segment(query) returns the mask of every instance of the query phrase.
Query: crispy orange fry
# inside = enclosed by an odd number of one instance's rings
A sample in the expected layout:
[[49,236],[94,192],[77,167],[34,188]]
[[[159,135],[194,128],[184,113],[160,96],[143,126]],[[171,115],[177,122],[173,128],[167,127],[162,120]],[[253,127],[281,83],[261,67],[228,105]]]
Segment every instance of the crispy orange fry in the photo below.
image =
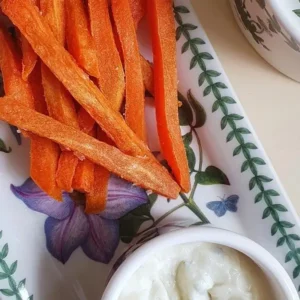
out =
[[[18,103],[32,108],[36,107],[40,112],[45,113],[45,105],[38,103],[43,101],[41,91],[39,87],[41,84],[39,70],[38,66],[34,69],[29,78],[29,82],[25,82],[22,78],[21,69],[21,59],[14,48],[13,42],[3,27],[0,27],[0,66],[2,73],[6,95],[10,95],[14,97]],[[55,179],[55,175],[59,153],[59,149],[52,141],[32,135],[31,138],[31,146],[30,150],[31,162],[30,173],[32,178],[40,188],[52,197],[58,200],[61,200],[61,190],[56,186]],[[30,84],[34,82],[34,86]]]
[[141,61],[142,70],[143,74],[143,80],[145,89],[152,95],[154,95],[154,84],[153,73],[153,69],[150,63],[141,55],[140,57]]
[[148,0],[148,9],[152,40],[154,63],[154,73],[155,99],[156,115],[159,137],[163,154],[166,159],[183,191],[188,192],[190,189],[190,178],[186,154],[180,130],[178,112],[177,87],[176,50],[175,27],[175,23],[173,11],[173,0]]
[[18,53],[12,40],[8,33],[2,24],[0,24],[0,66],[4,83],[4,90],[6,95],[10,95],[15,97],[21,103],[32,108],[34,107],[34,99],[30,89],[29,84],[22,79],[22,67],[21,58]]
[[121,42],[124,60],[126,83],[126,96],[125,119],[130,128],[143,140],[146,140],[146,136],[144,108],[144,88],[142,70],[140,59],[139,49],[134,24],[128,0],[112,0],[112,11],[118,34]]
[[86,201],[85,212],[89,214],[92,213],[98,213],[104,210],[106,205],[108,187],[108,183],[110,175],[110,172],[102,166],[96,165],[94,171],[94,185],[93,190],[89,193],[86,194]]
[[87,111],[106,133],[124,153],[136,156],[146,156],[154,160],[153,156],[144,142],[140,140],[126,124],[120,114],[112,109],[103,95],[95,85],[77,65],[74,61],[69,53],[58,43],[50,29],[43,20],[36,7],[30,4],[29,0],[2,0],[1,5],[2,10],[26,37],[36,52],[53,73],[60,80],[73,96]]
[[58,187],[67,192],[71,192],[73,191],[72,184],[78,162],[78,160],[77,156],[75,156],[73,152],[69,151],[63,151],[60,156],[56,173],[56,182],[58,186]]
[[[54,199],[61,201],[62,199],[62,190],[56,185],[56,174],[60,153],[59,146],[49,139],[43,138],[36,135],[30,134],[31,141],[30,154],[30,176],[39,187]],[[31,73],[28,80],[34,97],[35,110],[46,115],[48,114],[46,103],[44,98],[42,85],[41,82],[41,72],[40,63],[39,60]]]
[[64,146],[80,153],[86,158],[114,173],[124,179],[134,183],[139,186],[170,198],[176,198],[180,190],[179,186],[172,178],[166,169],[150,158],[146,157],[133,157],[125,154],[118,149],[105,143],[101,142],[86,134],[69,126],[63,124],[47,116],[41,114],[18,103],[15,99],[0,98],[0,119],[18,127],[24,130],[27,130],[42,137],[50,139]]
[[99,66],[97,52],[94,40],[91,35],[89,31],[89,24],[87,16],[85,10],[84,4],[82,0],[65,0],[66,10],[66,20],[67,28],[66,32],[68,49],[73,56],[81,67],[90,75],[94,77],[99,78]]
[[34,182],[44,191],[50,196],[58,201],[62,201],[62,193],[56,184],[55,177],[57,165],[59,159],[60,151],[59,146],[52,141],[46,138],[41,137],[34,135],[31,136],[30,161],[30,175]]
[[21,45],[23,57],[22,64],[22,76],[23,80],[27,81],[29,76],[33,70],[37,62],[38,55],[37,57],[37,55],[33,50],[31,46],[24,36],[22,34],[21,37]]
[[92,191],[93,190],[94,182],[94,163],[93,163],[87,159],[83,160],[85,161],[79,161],[78,165],[77,166],[72,185],[74,190],[87,193]]
[[130,7],[132,15],[134,22],[135,28],[139,27],[138,26],[138,25],[146,13],[146,9],[147,5],[146,0],[129,0]]
[[[72,185],[74,189],[81,192],[85,192],[87,193],[92,191],[93,190],[94,182],[94,164],[90,161],[87,159],[82,160],[84,161],[79,161],[75,172]],[[94,137],[96,134],[95,125],[92,130],[88,131],[86,131],[81,127],[80,126],[81,131],[82,131]]]
[[[77,118],[74,102],[70,94],[51,72],[46,65],[42,64],[42,81],[49,114],[50,116],[59,121],[75,128],[79,128]],[[40,5],[41,11],[44,18],[50,27],[58,42],[64,47],[65,41],[65,12],[64,1],[58,0],[41,0]],[[63,149],[59,161],[56,176],[57,185],[64,191],[71,191],[73,179],[78,163],[78,159],[74,154]]]
[[88,3],[91,28],[91,32],[95,42],[99,60],[99,85],[101,90],[114,109],[119,110],[123,101],[125,86],[124,74],[123,67],[118,50],[117,50],[109,14],[108,4],[107,0],[89,0]]
[[95,124],[95,121],[83,107],[80,107],[79,111],[78,112],[78,121],[80,130],[86,133],[90,133],[92,130]]
[[53,33],[56,37],[58,41],[61,45],[65,45],[65,10],[64,1],[60,0],[40,0],[40,7],[43,17],[48,25],[49,25]]

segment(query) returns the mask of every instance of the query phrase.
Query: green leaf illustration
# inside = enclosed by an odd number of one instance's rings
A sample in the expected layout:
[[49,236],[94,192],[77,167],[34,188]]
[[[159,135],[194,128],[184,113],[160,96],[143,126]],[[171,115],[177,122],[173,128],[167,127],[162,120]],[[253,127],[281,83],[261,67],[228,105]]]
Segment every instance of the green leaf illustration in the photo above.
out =
[[221,73],[214,70],[207,70],[206,73],[208,76],[213,77],[217,77],[221,75]]
[[201,86],[202,86],[205,81],[206,77],[205,72],[201,72],[203,73],[200,73],[198,80],[198,85]]
[[15,272],[16,271],[18,262],[16,261],[13,263],[12,264],[10,268],[10,275],[13,275]]
[[261,192],[257,194],[255,198],[255,203],[256,203],[260,202],[263,198],[263,192]]
[[188,23],[187,23],[183,25],[182,24],[183,29],[188,30],[194,30],[198,28],[196,25]]
[[205,185],[221,184],[230,185],[230,183],[227,177],[221,170],[216,167],[212,166],[208,166],[205,171],[197,172],[195,179],[198,184]]
[[258,157],[255,157],[251,159],[252,161],[253,162],[258,165],[265,165],[266,164],[264,160]]
[[262,219],[264,219],[270,216],[272,209],[270,207],[266,207],[268,208],[265,208],[263,214]]
[[16,282],[13,278],[13,277],[10,276],[8,279],[10,288],[16,293],[17,291],[17,286]]
[[8,274],[0,272],[0,280],[2,280],[7,278],[10,276]]
[[219,88],[223,89],[227,89],[228,88],[224,83],[220,82],[216,82],[214,85]]
[[7,257],[9,249],[8,246],[7,242],[3,247],[0,253],[0,258],[3,259]]
[[292,11],[295,13],[299,18],[300,16],[300,9],[296,9]]
[[190,171],[194,171],[195,170],[196,158],[195,154],[193,150],[190,146],[189,146],[185,147],[185,148],[188,161],[188,163]]
[[203,107],[199,102],[193,95],[190,89],[187,94],[188,100],[192,107],[195,115],[195,122],[194,126],[195,128],[199,128],[203,126],[205,124],[206,120],[206,113]]
[[300,265],[298,265],[293,271],[293,277],[294,279],[298,277],[300,273]]
[[293,251],[290,251],[286,254],[285,259],[285,263],[286,263],[292,260],[294,254]]
[[282,212],[287,212],[288,211],[285,206],[284,206],[281,204],[274,204],[272,207],[276,210]]
[[11,296],[15,295],[15,292],[11,290],[7,289],[0,289],[0,293],[1,293],[6,296]]
[[258,176],[258,178],[263,182],[270,182],[274,179],[272,179],[266,176],[262,175]]
[[287,236],[293,240],[298,241],[300,240],[300,237],[296,234],[290,234]]
[[267,190],[264,192],[271,196],[280,196],[280,194],[276,191],[272,189],[268,190]]
[[150,212],[151,208],[153,204],[147,203],[135,209],[124,216],[120,219],[120,227],[119,225],[120,233],[120,239],[125,243],[130,243],[135,236],[138,231],[143,223],[149,221],[153,221],[153,218]]
[[18,286],[18,290],[21,290],[25,288],[26,280],[26,278],[25,278],[19,282]]
[[228,142],[232,140],[234,138],[235,134],[234,130],[230,131],[232,132],[229,132],[226,138],[226,142]]
[[188,8],[184,6],[175,6],[174,9],[175,12],[182,13],[189,13],[190,12]]
[[221,99],[221,94],[218,88],[217,88],[213,85],[212,84],[212,89],[213,93],[217,100],[218,98],[218,100]]
[[199,38],[194,38],[190,40],[191,43],[197,45],[201,45],[205,44],[205,41],[203,39]]
[[191,131],[186,134],[182,136],[183,142],[186,147],[187,147],[191,144],[192,140],[192,131]]
[[180,93],[178,93],[178,99],[182,104],[180,108],[179,106],[179,115],[180,125],[182,126],[191,125],[193,121],[193,114],[192,109],[187,99]]
[[[242,120],[244,117],[237,114],[230,114],[227,116],[229,118],[227,119],[236,120],[234,121],[238,120]],[[241,132],[241,128],[238,128],[237,131],[241,133],[244,133],[242,132]]]
[[224,116],[221,120],[221,128],[223,131],[226,127],[228,122],[228,120],[227,116]]
[[240,145],[236,147],[233,152],[233,156],[234,156],[238,155],[241,151],[242,149],[242,145]]
[[286,238],[286,236],[283,236],[279,238],[277,242],[277,247],[278,247],[282,246],[285,242]]
[[258,149],[255,144],[251,143],[245,143],[244,146],[245,147],[249,149],[253,149],[252,150]]
[[274,223],[271,228],[271,235],[273,236],[277,233],[278,229],[278,224],[276,223]]
[[180,38],[182,34],[183,30],[181,26],[179,26],[178,28],[177,26],[176,33],[176,40],[178,41]]
[[190,44],[189,41],[187,41],[183,44],[182,48],[181,53],[182,51],[182,54],[186,52],[189,48]]
[[214,59],[213,58],[211,54],[207,52],[201,52],[203,53],[199,53],[199,57],[203,59],[210,60]]
[[210,85],[206,87],[203,92],[203,95],[206,96],[210,94],[212,90],[212,88]]
[[232,97],[226,96],[224,96],[220,99],[223,101],[228,104],[235,104],[236,102]]
[[282,227],[287,228],[291,228],[295,226],[295,225],[289,222],[285,221],[280,221],[279,223]]

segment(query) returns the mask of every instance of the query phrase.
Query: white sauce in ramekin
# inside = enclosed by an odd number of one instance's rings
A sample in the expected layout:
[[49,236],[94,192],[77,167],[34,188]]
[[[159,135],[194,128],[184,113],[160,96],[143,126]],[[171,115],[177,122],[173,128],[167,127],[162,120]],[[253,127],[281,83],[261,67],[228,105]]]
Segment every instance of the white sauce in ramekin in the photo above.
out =
[[272,295],[270,284],[259,267],[250,258],[235,250],[227,247],[209,243],[192,243],[173,246],[151,256],[134,274],[126,284],[118,300],[272,300],[277,299]]

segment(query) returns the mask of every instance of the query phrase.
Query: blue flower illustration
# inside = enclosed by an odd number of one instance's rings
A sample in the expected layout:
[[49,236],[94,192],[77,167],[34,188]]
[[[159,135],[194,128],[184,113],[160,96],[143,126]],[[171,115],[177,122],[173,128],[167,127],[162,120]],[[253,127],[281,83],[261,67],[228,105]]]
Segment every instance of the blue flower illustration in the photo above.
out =
[[25,181],[23,185],[17,187],[13,185],[11,187],[12,192],[32,210],[45,214],[49,217],[45,221],[45,230],[47,246],[48,251],[56,258],[64,264],[67,262],[74,250],[80,247],[88,257],[96,261],[104,263],[109,263],[112,258],[119,243],[119,219],[127,213],[148,201],[145,191],[115,176],[111,176],[109,183],[108,192],[107,205],[105,210],[98,214],[85,214],[83,205],[78,204],[72,200],[69,194],[63,193],[63,202],[58,202],[54,200],[41,190],[30,178]]

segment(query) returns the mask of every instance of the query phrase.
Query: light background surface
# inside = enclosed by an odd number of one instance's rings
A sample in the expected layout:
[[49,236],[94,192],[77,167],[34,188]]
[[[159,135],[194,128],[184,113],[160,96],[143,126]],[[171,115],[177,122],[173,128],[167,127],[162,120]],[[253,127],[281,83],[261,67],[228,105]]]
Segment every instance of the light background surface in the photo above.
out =
[[239,29],[234,19],[228,0],[192,0],[193,5],[208,36],[248,116],[271,161],[296,210],[300,215],[300,84],[280,73],[260,57],[250,45]]

